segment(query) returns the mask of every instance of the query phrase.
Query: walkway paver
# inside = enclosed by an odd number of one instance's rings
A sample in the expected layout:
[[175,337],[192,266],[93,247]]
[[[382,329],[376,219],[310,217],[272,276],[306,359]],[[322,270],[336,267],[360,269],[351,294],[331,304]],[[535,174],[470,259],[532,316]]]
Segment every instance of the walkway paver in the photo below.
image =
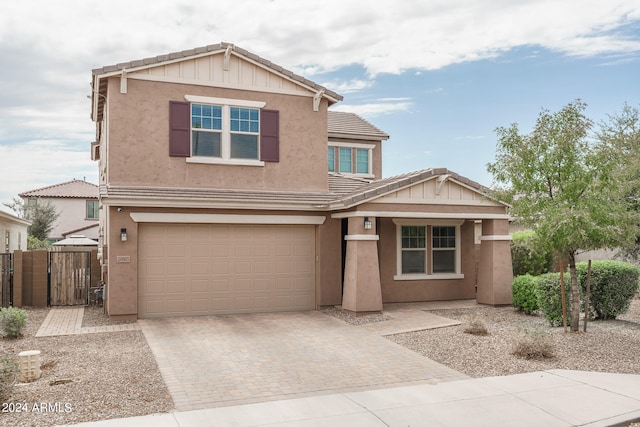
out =
[[271,313],[265,314],[154,319],[138,320],[154,355],[177,410],[190,410],[331,393],[466,379],[467,376],[387,340],[382,336],[405,331],[446,326],[459,323],[413,308],[413,310],[384,310],[393,320],[360,326],[355,326],[320,312]]
[[46,317],[36,334],[36,337],[54,336],[110,332],[140,330],[140,326],[136,323],[131,323],[90,327],[82,327],[82,321],[84,313],[84,307],[71,306],[73,307],[52,307]]

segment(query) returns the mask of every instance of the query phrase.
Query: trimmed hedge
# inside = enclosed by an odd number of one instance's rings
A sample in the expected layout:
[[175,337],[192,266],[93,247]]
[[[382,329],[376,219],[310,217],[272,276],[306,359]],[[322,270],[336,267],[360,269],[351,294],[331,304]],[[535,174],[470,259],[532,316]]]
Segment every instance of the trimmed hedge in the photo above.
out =
[[515,308],[529,315],[533,314],[538,308],[538,298],[536,292],[536,284],[538,279],[530,274],[515,277],[512,283],[512,302]]
[[[560,280],[560,273],[548,273],[537,277],[536,286],[536,294],[539,308],[542,314],[552,326],[562,326],[562,306]],[[567,319],[567,325],[571,324],[571,286],[569,276],[565,274],[565,296]]]
[[552,253],[536,248],[534,244],[535,232],[532,230],[525,230],[512,233],[511,248],[511,252],[513,268],[513,273],[514,277],[529,274],[535,276],[549,272],[553,270],[554,257]]
[[[590,309],[598,320],[614,319],[619,315],[625,313],[628,309],[631,301],[638,289],[639,284],[640,270],[632,264],[618,261],[592,261],[592,270],[590,288]],[[588,268],[588,262],[581,262],[576,265],[580,285],[582,293],[586,293],[586,284]]]

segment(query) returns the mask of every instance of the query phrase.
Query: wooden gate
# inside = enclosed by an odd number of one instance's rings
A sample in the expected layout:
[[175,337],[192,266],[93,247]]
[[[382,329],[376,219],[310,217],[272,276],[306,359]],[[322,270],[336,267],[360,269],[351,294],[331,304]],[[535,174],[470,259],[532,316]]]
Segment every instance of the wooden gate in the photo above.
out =
[[0,254],[0,307],[9,307],[12,303],[12,272],[13,274],[12,265],[12,254],[8,253]]
[[69,305],[86,305],[88,302],[88,294],[91,278],[91,263],[90,252],[49,252],[49,291],[50,295],[49,302],[50,306]]

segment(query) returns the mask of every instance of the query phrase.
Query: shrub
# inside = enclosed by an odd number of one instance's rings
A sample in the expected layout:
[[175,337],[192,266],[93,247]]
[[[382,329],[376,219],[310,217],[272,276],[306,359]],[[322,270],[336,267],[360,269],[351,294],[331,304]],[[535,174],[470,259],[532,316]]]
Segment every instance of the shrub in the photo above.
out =
[[[632,264],[618,261],[593,261],[590,285],[590,310],[594,313],[596,318],[601,320],[614,319],[628,310],[631,301],[638,290],[638,282],[640,275],[640,270]],[[586,292],[586,285],[588,269],[588,263],[582,262],[576,265],[578,277],[582,292]]]
[[[562,306],[560,280],[560,273],[548,273],[538,277],[536,284],[536,291],[538,306],[542,314],[552,326],[558,326],[562,325]],[[567,317],[567,326],[571,321],[571,287],[568,273],[565,277],[565,297]]]
[[538,302],[536,292],[536,286],[537,278],[527,274],[526,275],[516,276],[512,284],[512,299],[514,307],[528,315],[533,314],[538,308]]
[[467,320],[467,323],[464,328],[464,332],[469,334],[476,335],[488,335],[488,330],[484,321],[478,313],[476,313]]
[[555,346],[549,334],[542,329],[529,329],[527,330],[523,330],[516,339],[513,344],[511,352],[515,356],[527,359],[543,359],[555,357]]
[[13,360],[3,357],[0,360],[0,401],[6,402],[10,396],[13,390],[14,385],[19,372],[19,368],[18,363]]
[[25,310],[13,307],[9,307],[0,309],[0,327],[4,332],[5,337],[15,338],[21,335],[27,323],[27,314]]
[[525,230],[512,233],[511,247],[511,251],[514,277],[529,274],[535,276],[549,272],[553,270],[554,257],[553,253],[546,251],[535,246],[535,232],[532,230]]

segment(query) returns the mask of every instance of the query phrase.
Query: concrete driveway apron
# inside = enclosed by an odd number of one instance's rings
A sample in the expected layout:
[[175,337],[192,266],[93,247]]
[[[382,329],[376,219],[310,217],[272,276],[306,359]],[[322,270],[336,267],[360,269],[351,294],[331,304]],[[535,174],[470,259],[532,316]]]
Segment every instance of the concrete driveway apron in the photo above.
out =
[[317,311],[307,312],[172,318],[138,321],[151,348],[177,410],[189,410],[350,391],[464,379],[468,377],[398,345],[384,338],[383,334],[445,326],[457,323],[412,307],[412,310],[384,311],[392,316],[392,320],[361,326],[352,325],[334,317]]

